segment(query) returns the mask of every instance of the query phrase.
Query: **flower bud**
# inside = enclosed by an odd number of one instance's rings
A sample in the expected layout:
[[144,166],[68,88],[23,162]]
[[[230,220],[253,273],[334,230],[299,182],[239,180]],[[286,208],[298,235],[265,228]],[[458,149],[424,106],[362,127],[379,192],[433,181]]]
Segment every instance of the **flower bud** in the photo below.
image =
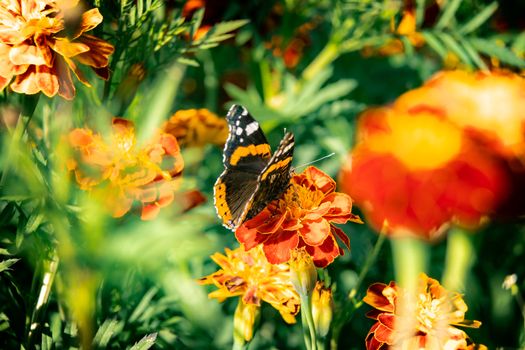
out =
[[260,315],[260,308],[258,305],[249,303],[249,304],[243,302],[242,298],[240,298],[239,302],[234,315],[234,320],[233,324],[234,330],[234,337],[242,339],[241,343],[248,342],[253,338],[254,330],[255,323],[259,321]]
[[311,302],[312,315],[315,326],[315,330],[318,337],[322,338],[326,337],[329,331],[332,318],[333,314],[333,300],[331,288],[324,287],[323,282],[317,282],[317,283],[313,292]]
[[310,295],[314,289],[317,278],[317,271],[311,256],[307,253],[305,249],[297,249],[292,252],[292,256],[290,262],[289,261],[291,276],[291,281],[294,287],[301,297],[305,297]]

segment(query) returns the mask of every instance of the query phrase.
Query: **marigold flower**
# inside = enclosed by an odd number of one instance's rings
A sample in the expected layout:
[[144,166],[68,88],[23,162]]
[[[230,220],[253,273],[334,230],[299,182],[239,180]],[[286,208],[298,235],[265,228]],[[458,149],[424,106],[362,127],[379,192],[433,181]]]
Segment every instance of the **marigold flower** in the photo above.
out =
[[219,117],[206,109],[189,109],[187,110],[179,110],[163,125],[162,129],[167,133],[176,137],[181,147],[201,147],[208,143],[211,143],[222,147],[226,141],[228,134],[228,125],[225,119]]
[[[102,22],[102,14],[95,8],[80,14],[80,5],[74,0],[69,2],[54,0],[6,0],[0,10],[0,62],[0,91],[10,84],[12,90],[19,93],[35,94],[41,91],[50,98],[58,94],[67,99],[72,99],[75,94],[75,89],[71,75],[71,71],[83,84],[90,85],[76,64],[78,63],[90,66],[103,80],[108,78],[108,60],[114,49],[112,45],[94,36],[85,34]],[[65,24],[66,17],[78,15],[80,22],[70,38],[67,34]]]
[[352,207],[352,199],[346,194],[334,192],[336,185],[335,181],[322,171],[314,167],[309,167],[301,174],[294,175],[290,182],[290,186],[280,199],[272,201],[264,210],[253,218],[245,222],[237,229],[235,234],[238,240],[245,245],[246,249],[250,249],[262,243],[264,252],[269,262],[276,264],[289,261],[292,250],[303,247],[311,255],[316,266],[324,267],[331,263],[338,256],[344,254],[337,241],[336,236],[348,247],[350,243],[345,233],[333,224],[343,224],[348,221],[361,222],[358,216],[351,213]]
[[[429,349],[465,350],[473,347],[472,343],[465,332],[455,326],[480,328],[481,322],[465,320],[465,314],[468,308],[466,304],[459,293],[451,292],[442,287],[437,280],[430,278],[426,274],[421,274],[419,280],[415,298],[409,299],[414,301],[414,305],[409,305],[410,314],[400,312],[399,304],[402,298],[406,297],[407,292],[393,282],[388,285],[381,283],[375,283],[370,286],[363,301],[375,308],[367,313],[367,317],[371,318],[377,321],[370,330],[366,339],[367,350],[387,349],[391,346],[404,349]],[[414,319],[414,329],[405,330],[403,326]]]
[[212,284],[219,288],[209,294],[209,298],[216,298],[221,302],[230,297],[240,296],[243,304],[260,306],[263,300],[279,311],[284,320],[288,323],[295,323],[295,315],[299,312],[300,302],[299,297],[290,280],[290,267],[286,264],[269,264],[260,246],[247,251],[242,246],[234,250],[225,249],[226,255],[216,253],[210,257],[222,268],[216,272],[198,280],[202,284]]
[[432,77],[421,87],[410,91],[400,96],[395,103],[396,108],[410,111],[424,108],[432,109],[462,129],[474,134],[478,139],[482,140],[493,150],[508,158],[510,156],[525,156],[525,94],[525,79],[515,74],[503,72],[476,72],[472,73],[458,70],[441,72]]
[[82,190],[91,191],[102,196],[115,217],[120,217],[130,210],[134,200],[142,202],[142,219],[148,220],[156,217],[161,207],[167,206],[173,201],[175,190],[179,187],[180,177],[183,167],[183,162],[176,139],[171,135],[161,132],[156,133],[148,143],[141,147],[136,144],[134,127],[132,122],[119,118],[114,118],[110,135],[106,138],[86,128],[75,129],[69,133],[69,142],[74,152],[75,158],[69,160],[68,167],[75,175],[76,180]]
[[[461,129],[432,108],[418,108],[407,110],[394,107],[371,109],[363,114],[357,129],[357,143],[351,154],[349,161],[341,171],[340,180],[343,190],[351,195],[364,211],[369,221],[379,231],[387,221],[390,235],[414,235],[430,240],[438,239],[449,224],[454,223],[473,230],[482,224],[508,194],[508,177],[503,162],[489,152],[472,138],[467,131]],[[446,101],[452,100],[454,96],[449,96]]]

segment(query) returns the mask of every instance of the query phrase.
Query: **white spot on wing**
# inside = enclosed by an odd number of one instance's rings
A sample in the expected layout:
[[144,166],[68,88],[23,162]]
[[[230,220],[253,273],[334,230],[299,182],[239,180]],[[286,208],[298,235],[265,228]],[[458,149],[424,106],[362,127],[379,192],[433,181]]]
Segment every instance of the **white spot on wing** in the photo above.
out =
[[248,110],[247,112],[246,108],[243,107],[243,110],[241,114],[242,116],[246,116],[248,114]]
[[235,131],[236,135],[238,135],[238,136],[242,134],[243,133],[243,129],[239,127],[239,129],[238,127]]
[[259,125],[258,122],[254,121],[255,122],[252,122],[246,126],[246,131],[247,135],[250,135],[259,129]]

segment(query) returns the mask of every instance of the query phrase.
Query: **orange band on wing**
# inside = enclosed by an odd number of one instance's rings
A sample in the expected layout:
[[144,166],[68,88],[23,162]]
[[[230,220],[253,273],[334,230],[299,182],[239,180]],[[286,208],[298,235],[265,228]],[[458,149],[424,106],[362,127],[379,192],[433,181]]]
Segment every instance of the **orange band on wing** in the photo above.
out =
[[261,179],[261,180],[265,180],[268,175],[277,169],[287,166],[291,161],[293,159],[290,157],[287,158],[282,160],[274,164],[273,164],[262,174]]
[[219,215],[222,219],[225,224],[231,222],[232,218],[231,212],[226,201],[226,185],[221,182],[217,182],[214,188],[215,204],[217,211]]
[[244,147],[238,146],[233,153],[230,158],[230,165],[237,165],[237,164],[241,158],[251,155],[256,156],[258,155],[263,156],[270,156],[270,151],[271,153],[270,146],[267,144],[252,145],[254,144]]

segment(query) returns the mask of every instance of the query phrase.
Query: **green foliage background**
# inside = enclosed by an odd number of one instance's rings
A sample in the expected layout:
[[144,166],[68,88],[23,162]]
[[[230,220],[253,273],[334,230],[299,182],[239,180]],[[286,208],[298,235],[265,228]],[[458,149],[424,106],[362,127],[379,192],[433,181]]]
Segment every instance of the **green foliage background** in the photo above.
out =
[[[181,1],[95,1],[88,5],[99,7],[105,21],[93,33],[113,44],[116,49],[110,64],[112,75],[108,82],[92,79],[93,88],[77,85],[77,96],[73,102],[42,96],[21,96],[5,90],[0,94],[4,108],[19,108],[21,117],[14,126],[2,128],[0,159],[0,345],[1,349],[126,348],[194,349],[231,348],[232,317],[236,301],[220,304],[206,297],[210,289],[196,284],[195,279],[217,270],[208,255],[236,245],[233,235],[220,225],[213,208],[212,185],[222,170],[222,150],[210,145],[201,150],[185,150],[184,188],[199,188],[209,200],[203,205],[183,214],[175,207],[163,209],[158,219],[145,223],[133,212],[120,219],[109,218],[87,196],[76,189],[62,163],[61,136],[73,127],[102,125],[115,114],[135,121],[140,140],[144,139],[172,113],[184,108],[206,108],[222,116],[233,102],[245,105],[261,123],[272,146],[276,146],[285,128],[294,132],[296,141],[295,166],[335,152],[335,156],[321,161],[315,165],[335,177],[353,142],[356,117],[367,106],[389,103],[402,93],[419,85],[434,73],[452,64],[463,69],[490,68],[496,63],[513,71],[524,69],[525,36],[523,18],[525,7],[521,2],[473,0],[447,0],[440,10],[426,0],[414,0],[418,30],[425,38],[425,46],[414,49],[407,38],[391,32],[391,23],[399,23],[405,2],[393,0],[331,0],[239,1],[207,2],[207,7],[184,19]],[[477,252],[464,288],[469,311],[467,317],[484,322],[479,330],[469,330],[470,337],[490,347],[521,348],[525,347],[523,305],[518,303],[524,286],[525,229],[521,223],[493,223],[471,238]],[[343,349],[362,349],[372,321],[363,317],[368,308],[359,303],[370,283],[392,281],[394,268],[389,244],[376,245],[378,236],[367,227],[353,224],[343,228],[350,238],[353,249],[323,272],[323,278],[332,282],[336,301],[332,347]],[[274,309],[264,306],[260,326],[249,349],[303,349],[300,325],[286,325]],[[314,29],[306,34],[306,45],[295,68],[286,68],[282,57],[273,55],[267,44],[276,36],[289,43],[304,23],[314,23]],[[447,245],[446,239],[430,249],[430,277],[441,278]],[[378,49],[394,37],[404,42],[404,52],[389,56],[363,55],[364,48]],[[518,275],[518,289],[514,294],[500,286],[505,276],[514,273]],[[139,63],[145,72],[144,80],[130,81],[130,67]],[[213,27],[202,39],[190,40],[203,23]],[[366,274],[360,274],[368,259],[373,262]]]

